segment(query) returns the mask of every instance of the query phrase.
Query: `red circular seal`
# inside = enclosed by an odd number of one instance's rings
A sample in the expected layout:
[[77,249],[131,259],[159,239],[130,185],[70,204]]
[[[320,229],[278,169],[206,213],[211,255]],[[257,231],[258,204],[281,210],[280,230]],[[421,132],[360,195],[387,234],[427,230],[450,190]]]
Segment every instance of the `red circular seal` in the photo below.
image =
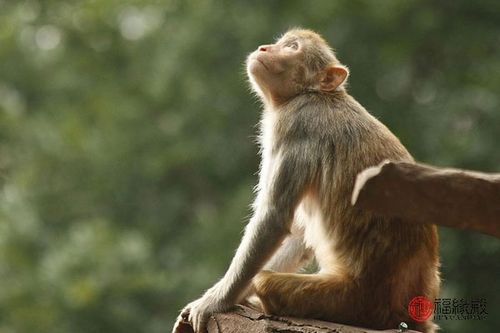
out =
[[416,296],[409,302],[408,307],[408,312],[410,317],[414,320],[418,322],[422,322],[428,319],[432,315],[433,311],[434,304],[431,300],[424,296]]

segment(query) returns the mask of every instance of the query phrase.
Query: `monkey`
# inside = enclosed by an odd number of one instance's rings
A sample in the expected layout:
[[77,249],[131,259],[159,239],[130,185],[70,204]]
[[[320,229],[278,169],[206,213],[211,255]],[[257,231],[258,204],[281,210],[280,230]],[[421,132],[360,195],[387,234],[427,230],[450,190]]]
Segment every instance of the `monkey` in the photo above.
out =
[[[399,218],[379,216],[352,206],[350,201],[357,174],[366,168],[386,160],[414,162],[413,158],[397,137],[349,94],[346,87],[349,69],[338,60],[334,51],[317,32],[294,27],[272,44],[261,45],[247,57],[246,68],[251,86],[263,104],[259,136],[261,163],[252,216],[247,224],[240,244],[225,275],[199,299],[187,305],[181,312],[173,331],[179,333],[180,322],[188,320],[196,333],[204,332],[209,317],[215,313],[228,311],[236,304],[247,300],[267,314],[311,318],[376,329],[391,329],[405,321],[411,329],[432,333],[438,328],[430,318],[419,323],[409,317],[408,304],[415,296],[424,296],[431,300],[438,296],[440,284],[437,229],[435,225],[407,223]],[[297,272],[313,258],[320,268],[313,274],[302,274]]]

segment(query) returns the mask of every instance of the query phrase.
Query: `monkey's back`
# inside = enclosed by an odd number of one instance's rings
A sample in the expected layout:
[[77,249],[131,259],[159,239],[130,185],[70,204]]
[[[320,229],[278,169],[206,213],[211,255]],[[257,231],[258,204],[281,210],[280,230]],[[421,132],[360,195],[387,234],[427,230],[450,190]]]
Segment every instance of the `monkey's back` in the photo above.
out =
[[[377,216],[353,207],[350,201],[356,177],[358,173],[387,159],[397,161],[413,161],[412,157],[394,134],[385,126],[371,115],[357,102],[344,91],[333,94],[316,94],[297,99],[294,103],[303,103],[298,107],[293,105],[294,113],[285,113],[282,119],[282,135],[288,135],[297,140],[307,138],[313,151],[309,156],[319,157],[313,163],[317,164],[318,173],[313,182],[313,196],[318,200],[324,230],[330,237],[329,251],[335,258],[330,267],[322,267],[322,270],[340,272],[357,282],[361,299],[367,300],[360,304],[352,304],[359,316],[352,320],[358,324],[379,322],[381,328],[396,327],[400,321],[411,322],[406,308],[412,297],[423,295],[431,299],[437,296],[439,287],[437,231],[435,225],[426,225]],[[433,324],[429,321],[412,327],[431,332]],[[324,251],[325,244],[313,245],[321,246]]]

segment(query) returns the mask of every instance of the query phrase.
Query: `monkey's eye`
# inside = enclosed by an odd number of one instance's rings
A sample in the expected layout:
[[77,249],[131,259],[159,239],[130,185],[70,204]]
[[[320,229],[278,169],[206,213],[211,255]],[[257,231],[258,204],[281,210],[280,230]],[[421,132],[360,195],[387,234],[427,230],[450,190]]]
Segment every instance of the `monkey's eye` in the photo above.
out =
[[299,43],[296,41],[292,41],[294,42],[290,42],[285,45],[285,47],[292,48],[290,49],[297,50],[299,47]]

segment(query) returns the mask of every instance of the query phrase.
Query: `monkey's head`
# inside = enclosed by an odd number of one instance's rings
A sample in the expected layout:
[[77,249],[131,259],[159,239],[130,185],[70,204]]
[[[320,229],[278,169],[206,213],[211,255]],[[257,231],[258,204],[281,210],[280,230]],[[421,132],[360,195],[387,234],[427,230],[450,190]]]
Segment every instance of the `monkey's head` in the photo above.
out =
[[261,45],[247,58],[247,72],[253,88],[264,102],[274,105],[279,105],[304,92],[313,91],[331,92],[337,90],[342,90],[348,75],[348,69],[339,62],[334,52],[320,35],[310,30],[294,29],[287,32],[273,44]]

